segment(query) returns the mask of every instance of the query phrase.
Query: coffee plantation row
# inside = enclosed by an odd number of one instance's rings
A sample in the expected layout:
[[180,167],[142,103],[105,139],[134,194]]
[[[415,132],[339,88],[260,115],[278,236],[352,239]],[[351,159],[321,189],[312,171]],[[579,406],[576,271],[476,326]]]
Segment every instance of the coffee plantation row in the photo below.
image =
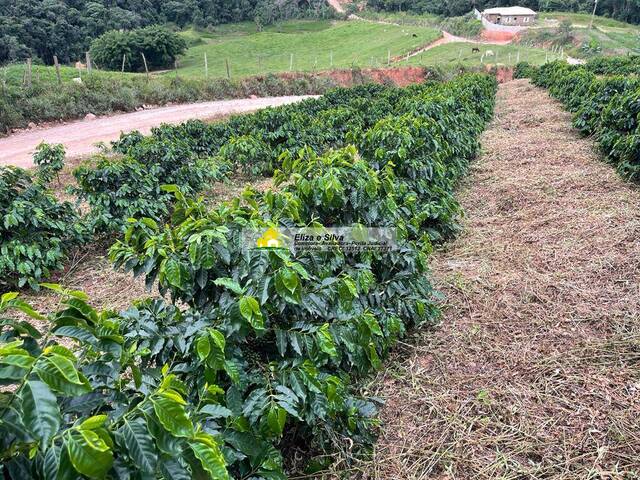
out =
[[[359,389],[362,378],[380,366],[381,359],[408,328],[434,321],[438,315],[426,265],[432,242],[445,239],[455,232],[460,209],[452,190],[478,150],[478,138],[493,111],[496,83],[494,77],[468,74],[448,83],[429,83],[403,89],[372,86],[333,92],[333,96],[286,109],[303,123],[286,123],[273,109],[234,123],[264,121],[264,137],[240,128],[241,137],[226,141],[218,131],[224,127],[190,122],[179,127],[163,127],[150,136],[128,135],[115,145],[131,161],[145,158],[141,153],[178,145],[194,169],[211,155],[231,160],[230,168],[255,168],[254,159],[261,159],[260,172],[273,172],[277,190],[251,192],[212,208],[190,194],[201,187],[188,181],[163,187],[162,192],[173,197],[170,216],[140,208],[110,252],[115,263],[157,285],[173,302],[158,298],[138,302],[122,313],[94,310],[85,294],[45,283],[62,297],[62,309],[43,317],[11,292],[1,297],[0,377],[6,386],[0,397],[0,449],[5,478],[227,479],[285,479],[286,462],[302,449],[309,459],[307,474],[324,467],[322,455],[347,448],[353,453],[374,441],[376,402]],[[397,228],[398,248],[390,252],[364,251],[348,254],[340,250],[291,252],[284,248],[246,248],[237,237],[246,229],[310,225],[324,227],[354,225]],[[12,313],[15,309],[47,324],[43,333]],[[335,102],[326,116],[319,108],[320,102]],[[168,167],[163,181],[176,172]],[[218,154],[218,147],[235,152]]]
[[[32,176],[20,169],[0,168],[0,184],[3,194],[0,205],[2,243],[0,247],[0,285],[21,287],[28,284],[36,290],[40,281],[49,277],[50,273],[63,267],[66,254],[71,248],[82,245],[98,236],[121,231],[129,217],[148,217],[160,222],[169,215],[174,196],[161,187],[166,184],[177,185],[187,195],[200,191],[213,182],[223,180],[232,172],[271,175],[279,163],[279,156],[286,150],[294,151],[307,145],[317,152],[345,145],[349,138],[370,128],[379,120],[398,108],[403,98],[402,90],[373,84],[348,89],[336,89],[321,97],[282,107],[266,109],[254,114],[234,117],[229,121],[209,124],[199,121],[187,122],[177,127],[167,125],[154,129],[152,135],[144,136],[136,132],[125,135],[112,146],[121,158],[99,158],[95,165],[80,166],[74,173],[78,184],[73,193],[89,205],[90,211],[81,218],[70,203],[56,201],[47,191],[49,183],[62,167],[64,151],[43,145],[34,159],[40,170],[53,172]],[[37,212],[34,217],[27,212]]]
[[521,74],[531,76],[533,84],[550,89],[549,93],[563,103],[566,109],[574,114],[573,124],[583,135],[592,135],[598,143],[607,161],[616,167],[617,171],[625,178],[636,181],[640,180],[640,129],[639,125],[640,103],[640,79],[629,72],[640,72],[640,56],[604,58],[592,61],[583,66],[572,66],[562,62],[554,62],[532,69],[521,68]]

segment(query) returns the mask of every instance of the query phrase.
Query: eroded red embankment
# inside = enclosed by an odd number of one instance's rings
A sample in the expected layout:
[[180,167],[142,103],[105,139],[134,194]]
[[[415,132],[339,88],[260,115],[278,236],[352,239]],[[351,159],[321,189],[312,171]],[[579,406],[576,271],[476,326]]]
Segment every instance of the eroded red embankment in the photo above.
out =
[[499,42],[510,41],[514,40],[518,34],[517,32],[513,32],[492,30],[483,30],[481,34],[481,38],[486,41],[495,41]]

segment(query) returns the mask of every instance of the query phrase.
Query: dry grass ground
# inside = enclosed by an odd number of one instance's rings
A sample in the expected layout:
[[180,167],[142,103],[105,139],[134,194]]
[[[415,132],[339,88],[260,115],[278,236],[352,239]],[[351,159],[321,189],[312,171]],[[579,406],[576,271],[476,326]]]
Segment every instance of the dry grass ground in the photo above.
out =
[[592,140],[580,138],[570,126],[570,116],[543,91],[520,79],[500,86],[495,120],[483,136],[483,153],[459,194],[466,213],[464,234],[433,258],[434,276],[446,299],[442,324],[436,332],[423,332],[401,347],[373,386],[386,401],[382,414],[383,426],[373,460],[362,467],[360,476],[370,479],[623,479],[640,478],[640,190],[618,178],[612,169],[600,161]]

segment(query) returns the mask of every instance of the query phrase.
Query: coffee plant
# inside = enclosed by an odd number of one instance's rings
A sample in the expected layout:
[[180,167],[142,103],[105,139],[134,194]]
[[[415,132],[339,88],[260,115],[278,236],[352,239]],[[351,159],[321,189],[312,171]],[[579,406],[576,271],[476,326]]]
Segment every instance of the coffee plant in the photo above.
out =
[[86,237],[85,230],[75,209],[70,203],[58,201],[48,189],[47,183],[55,173],[62,162],[59,157],[65,153],[60,146],[50,146],[42,144],[38,149],[37,155],[41,162],[34,173],[15,167],[0,167],[0,286],[3,290],[7,288],[29,286],[37,290],[39,281],[49,276],[52,271],[61,269],[67,253],[73,246],[81,243]]
[[[122,138],[114,147],[124,155],[122,175],[128,175],[128,162],[141,169],[134,182],[143,181],[142,169],[177,178],[173,185],[149,184],[148,199],[162,197],[163,211],[141,202],[137,212],[112,210],[111,190],[119,192],[124,184],[105,175],[105,212],[116,212],[109,220],[115,224],[129,214],[124,234],[109,251],[113,262],[157,287],[164,298],[141,301],[121,313],[95,311],[84,294],[47,284],[62,297],[62,309],[47,316],[47,331],[38,331],[16,315],[8,315],[0,322],[0,370],[7,389],[0,394],[3,472],[9,478],[286,479],[286,459],[332,453],[353,444],[351,455],[374,441],[376,402],[360,389],[362,379],[381,366],[382,359],[409,328],[436,321],[438,313],[427,267],[432,244],[453,234],[461,211],[452,191],[478,149],[477,138],[492,115],[496,81],[485,75],[467,75],[446,84],[433,83],[402,89],[371,85],[332,92],[323,98],[228,121],[228,126],[192,123],[156,129],[150,138],[134,134]],[[290,251],[287,247],[254,248],[243,239],[246,231],[304,227],[386,227],[396,229],[397,248],[390,251]],[[260,193],[248,190],[240,197],[211,208],[192,195],[200,186],[180,174],[164,143],[194,162],[205,161],[257,174],[274,174],[276,189]],[[2,298],[1,312],[13,309],[42,321],[43,317],[10,293]],[[131,184],[121,198],[135,198]]]
[[64,165],[65,150],[63,145],[59,144],[52,145],[44,143],[39,144],[33,157],[33,162],[37,167],[38,177],[41,182],[45,183],[49,183],[53,178],[58,176]]
[[549,63],[539,68],[531,78],[535,84],[549,89],[550,94],[560,100],[570,112],[574,113],[574,124],[584,135],[593,135],[599,144],[606,160],[616,167],[617,171],[626,178],[637,181],[640,179],[640,129],[638,118],[640,111],[640,82],[637,77],[627,75],[633,66],[639,66],[638,57],[614,57],[590,62],[585,66],[572,66],[559,62]]

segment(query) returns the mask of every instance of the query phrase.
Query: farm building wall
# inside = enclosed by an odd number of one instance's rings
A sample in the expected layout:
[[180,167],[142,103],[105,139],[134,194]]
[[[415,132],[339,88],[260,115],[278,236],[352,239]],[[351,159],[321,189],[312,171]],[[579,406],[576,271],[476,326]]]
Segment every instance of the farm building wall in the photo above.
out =
[[535,22],[535,15],[511,15],[489,14],[485,14],[485,18],[490,22],[495,24],[510,25],[524,26],[531,25]]

